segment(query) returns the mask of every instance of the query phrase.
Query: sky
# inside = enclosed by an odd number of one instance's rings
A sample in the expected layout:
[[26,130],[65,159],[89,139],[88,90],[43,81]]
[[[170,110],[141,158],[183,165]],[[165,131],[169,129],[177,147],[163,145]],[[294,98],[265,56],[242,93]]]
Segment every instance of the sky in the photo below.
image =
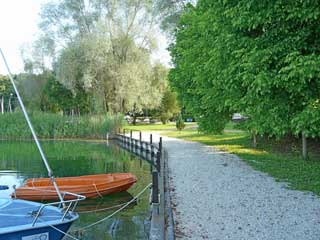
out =
[[[48,2],[48,0],[0,0],[0,47],[3,51],[7,59],[9,65],[13,73],[18,73],[23,71],[23,64],[20,49],[25,44],[32,43],[36,38],[38,31],[39,14],[42,4]],[[168,66],[170,61],[170,54],[166,51],[167,45],[166,38],[160,34],[159,37],[159,50],[153,54],[153,59],[159,61]],[[7,73],[1,58],[0,63],[0,74],[5,74]]]
[[[39,19],[39,15],[41,4],[46,2],[46,0],[0,0],[0,47],[6,56],[9,65],[13,73],[17,73],[23,71],[23,63],[21,57],[20,50],[21,46],[25,43],[29,43],[36,39],[37,31],[37,26]],[[0,68],[0,73],[7,73],[1,59]]]

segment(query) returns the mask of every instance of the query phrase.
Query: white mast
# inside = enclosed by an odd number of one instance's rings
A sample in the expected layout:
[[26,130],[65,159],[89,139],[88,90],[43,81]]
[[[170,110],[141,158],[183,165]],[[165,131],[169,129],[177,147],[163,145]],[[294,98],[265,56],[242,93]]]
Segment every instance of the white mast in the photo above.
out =
[[39,151],[42,159],[48,172],[48,175],[52,182],[58,195],[61,202],[63,202],[64,201],[60,191],[53,175],[53,173],[49,165],[41,146],[39,142],[33,127],[26,110],[22,100],[14,82],[11,72],[8,65],[5,57],[0,47],[0,52],[8,72],[9,77],[14,89],[26,120],[29,127],[31,131],[36,144]]

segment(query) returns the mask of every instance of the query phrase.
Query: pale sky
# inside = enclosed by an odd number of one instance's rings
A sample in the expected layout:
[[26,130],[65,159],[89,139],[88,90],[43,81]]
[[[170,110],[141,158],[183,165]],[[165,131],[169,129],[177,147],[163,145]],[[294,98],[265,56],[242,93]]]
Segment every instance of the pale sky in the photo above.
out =
[[[38,29],[39,15],[41,4],[48,2],[48,0],[0,0],[0,46],[6,56],[9,65],[13,73],[18,73],[23,71],[23,63],[21,57],[20,49],[23,44],[30,43],[36,39]],[[159,51],[153,55],[153,59],[159,59],[164,64],[168,66],[170,59],[170,54],[166,51],[167,43],[165,36],[160,36]],[[1,58],[0,63],[0,74],[7,74],[6,70],[4,69],[4,65]]]
[[[37,32],[37,26],[39,18],[39,14],[41,3],[48,2],[45,0],[0,0],[0,46],[6,56],[8,62],[10,66],[12,72],[17,73],[23,71],[23,65],[21,57],[20,50],[21,46],[25,43],[31,42],[35,39]],[[0,64],[0,73],[7,73],[1,59]]]

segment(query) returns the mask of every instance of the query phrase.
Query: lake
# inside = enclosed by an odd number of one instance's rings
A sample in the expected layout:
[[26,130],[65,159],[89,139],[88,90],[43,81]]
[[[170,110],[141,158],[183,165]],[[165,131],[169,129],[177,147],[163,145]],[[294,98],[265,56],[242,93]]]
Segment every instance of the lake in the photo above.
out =
[[[78,206],[77,210],[80,216],[79,220],[74,224],[70,230],[75,236],[81,239],[97,239],[101,240],[116,239],[148,239],[149,229],[149,191],[147,191],[140,197],[138,201],[127,208],[110,219],[90,229],[81,231],[76,230],[99,220],[109,215],[118,209],[116,205],[122,204],[130,200],[135,196],[151,182],[150,165],[146,162],[121,149],[113,143],[108,144],[100,142],[82,141],[42,141],[43,148],[55,176],[63,177],[66,176],[75,176],[91,174],[125,172],[130,172],[136,175],[138,182],[126,192],[106,196],[102,198],[92,199],[88,199],[84,201]],[[13,190],[11,186],[15,185],[20,186],[27,178],[42,177],[47,177],[47,172],[33,141],[0,141],[0,185],[8,185],[11,189],[0,192],[0,197],[9,197]]]

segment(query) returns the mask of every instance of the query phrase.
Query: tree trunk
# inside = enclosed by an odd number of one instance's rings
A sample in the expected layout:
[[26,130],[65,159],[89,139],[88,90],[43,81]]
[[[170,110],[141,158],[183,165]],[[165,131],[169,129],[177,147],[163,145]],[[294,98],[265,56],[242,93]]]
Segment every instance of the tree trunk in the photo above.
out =
[[124,113],[125,113],[125,99],[123,98],[121,102],[121,112]]
[[302,155],[304,160],[307,160],[308,159],[307,144],[307,139],[304,133],[302,133]]
[[104,102],[105,106],[104,106],[106,114],[108,112],[109,112],[108,96],[106,91],[104,91]]
[[4,114],[4,98],[2,95],[1,102],[1,107],[0,105],[1,109],[1,113]]
[[133,125],[136,125],[137,114],[136,113],[136,104],[134,104],[133,113],[133,123],[132,121]]
[[256,148],[257,146],[257,135],[255,130],[253,133],[253,137],[252,135],[253,139],[253,148]]
[[9,97],[8,107],[7,111],[11,113],[12,112],[11,101],[11,97]]
[[71,117],[73,123],[74,117],[74,109],[72,107],[71,112]]

